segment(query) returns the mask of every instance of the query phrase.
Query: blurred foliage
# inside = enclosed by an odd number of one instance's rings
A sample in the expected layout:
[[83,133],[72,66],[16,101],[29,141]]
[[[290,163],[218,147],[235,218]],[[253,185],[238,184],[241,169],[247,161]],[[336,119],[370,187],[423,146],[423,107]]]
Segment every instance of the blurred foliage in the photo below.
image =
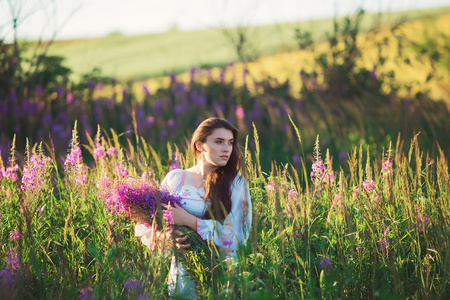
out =
[[[390,53],[384,51],[391,42],[399,49],[394,58],[401,58],[415,48],[421,59],[433,61],[432,67],[438,67],[450,57],[447,44],[428,42],[419,43],[404,38],[398,24],[391,28],[396,39],[377,39],[377,27],[365,36],[376,41],[377,53],[373,67],[369,67],[361,60],[365,49],[360,43],[360,26],[365,12],[361,11],[354,15],[335,22],[334,31],[328,34],[326,48],[308,42],[309,34],[299,30],[299,46],[314,54],[314,69],[303,68],[298,75],[302,83],[298,91],[294,91],[290,78],[284,81],[268,76],[259,79],[245,67],[241,73],[233,63],[221,69],[218,78],[213,77],[209,69],[192,69],[187,83],[175,75],[170,75],[170,85],[152,91],[145,85],[141,85],[142,100],[130,84],[120,84],[112,78],[104,77],[98,68],[82,76],[79,83],[67,81],[68,68],[63,65],[63,59],[51,56],[20,64],[20,52],[17,45],[3,45],[2,68],[0,142],[3,159],[15,133],[17,149],[21,152],[28,137],[32,143],[51,138],[57,149],[62,149],[69,144],[71,129],[75,121],[79,123],[82,143],[87,143],[87,137],[98,124],[105,129],[112,129],[118,133],[122,142],[134,134],[141,135],[159,152],[168,141],[183,147],[199,121],[210,116],[220,116],[235,124],[242,132],[242,143],[252,130],[253,122],[261,132],[261,157],[265,168],[269,166],[272,159],[300,166],[301,160],[310,161],[315,138],[319,134],[325,148],[329,148],[332,156],[342,162],[354,145],[370,146],[371,157],[380,157],[391,141],[396,142],[399,134],[407,146],[414,135],[420,131],[424,149],[436,154],[436,141],[446,151],[450,151],[448,136],[450,125],[448,104],[438,99],[433,99],[428,90],[415,90],[411,87],[402,85],[395,81],[396,73],[387,63]],[[298,127],[303,140],[303,148],[299,147],[289,116]],[[24,72],[25,65],[36,72]],[[420,50],[430,46],[430,51]],[[435,80],[431,72],[429,80]],[[240,87],[236,82],[244,82]]]

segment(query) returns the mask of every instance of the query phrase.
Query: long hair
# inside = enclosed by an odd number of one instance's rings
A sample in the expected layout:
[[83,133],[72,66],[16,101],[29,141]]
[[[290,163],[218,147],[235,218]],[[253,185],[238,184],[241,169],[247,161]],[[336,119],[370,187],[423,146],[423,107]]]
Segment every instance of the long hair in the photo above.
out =
[[217,168],[207,176],[205,184],[205,199],[210,199],[211,203],[210,209],[205,212],[204,218],[209,220],[213,218],[220,221],[224,220],[231,210],[231,186],[235,178],[241,170],[244,172],[244,161],[242,153],[238,144],[238,130],[227,121],[216,117],[212,117],[205,120],[199,125],[193,134],[191,142],[191,150],[197,160],[201,156],[201,152],[196,148],[196,142],[200,141],[202,143],[206,142],[207,137],[212,134],[215,129],[224,128],[232,132],[234,141],[230,157],[226,165],[222,167]]

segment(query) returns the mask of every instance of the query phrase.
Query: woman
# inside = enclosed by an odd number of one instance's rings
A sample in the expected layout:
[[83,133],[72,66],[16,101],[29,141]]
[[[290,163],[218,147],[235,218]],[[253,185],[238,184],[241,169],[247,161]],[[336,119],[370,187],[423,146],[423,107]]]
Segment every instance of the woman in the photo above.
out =
[[[239,132],[228,122],[219,118],[209,118],[201,123],[195,131],[191,141],[191,149],[196,159],[196,165],[186,170],[177,169],[168,173],[162,182],[162,186],[166,187],[183,198],[183,207],[177,206],[173,207],[164,206],[165,210],[173,213],[174,225],[187,226],[197,231],[203,239],[213,242],[220,248],[234,256],[237,248],[247,240],[251,226],[252,212],[250,195],[246,179],[238,173],[244,168],[243,158],[237,142]],[[184,267],[173,256],[168,281],[170,296],[180,295],[186,298],[197,298],[194,282],[189,277]],[[161,235],[141,224],[137,224],[135,230],[135,235],[140,236],[143,243],[153,250],[155,237]],[[187,237],[179,237],[175,239],[179,249],[188,250],[190,246],[186,241]],[[180,231],[174,233],[181,235]]]

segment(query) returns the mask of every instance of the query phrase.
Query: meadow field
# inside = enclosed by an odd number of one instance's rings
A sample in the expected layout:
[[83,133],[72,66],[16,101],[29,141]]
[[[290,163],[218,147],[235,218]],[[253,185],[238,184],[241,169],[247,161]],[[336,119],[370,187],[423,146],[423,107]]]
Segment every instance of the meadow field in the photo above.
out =
[[[49,55],[65,56],[65,64],[72,70],[75,78],[91,71],[93,67],[99,67],[104,75],[118,79],[122,82],[148,79],[149,77],[166,76],[172,73],[178,74],[189,70],[193,67],[201,68],[212,67],[223,67],[232,62],[239,62],[233,43],[226,36],[225,31],[237,41],[238,30],[231,28],[213,28],[206,30],[189,32],[171,31],[165,33],[134,36],[126,36],[113,33],[109,36],[95,39],[73,40],[55,40],[49,49]],[[334,19],[321,19],[302,22],[250,27],[241,29],[245,34],[247,46],[245,53],[249,61],[277,54],[281,51],[290,52],[299,48],[295,38],[295,29],[299,28],[303,31],[310,31],[315,42],[325,41],[327,33],[332,34]],[[391,12],[380,14],[367,13],[360,25],[361,32],[366,32],[377,26],[385,26],[428,17],[435,17],[450,12],[450,6],[438,8],[401,12]],[[31,56],[34,52],[36,44],[29,44],[27,56]],[[442,29],[447,30],[448,26],[443,26]],[[338,18],[339,22],[344,18]]]
[[[212,259],[214,272],[205,272],[200,265],[192,271],[201,277],[197,287],[205,299],[448,299],[450,295],[450,181],[448,158],[450,154],[450,17],[447,7],[434,11],[434,16],[397,24],[398,15],[369,30],[364,12],[335,21],[335,31],[300,49],[293,50],[303,38],[294,39],[296,23],[280,37],[281,45],[268,35],[259,51],[261,57],[239,62],[230,50],[212,51],[223,44],[214,41],[215,30],[192,33],[171,32],[166,35],[141,37],[112,36],[99,40],[55,42],[49,55],[27,61],[14,46],[0,42],[0,296],[6,299],[168,299],[167,278],[170,258],[159,251],[149,251],[134,234],[134,221],[122,214],[112,212],[102,197],[102,181],[106,178],[145,178],[159,183],[171,169],[189,167],[195,162],[188,146],[189,137],[201,120],[214,115],[225,118],[238,128],[246,163],[245,173],[250,189],[253,211],[252,227],[249,240],[238,252],[236,260],[227,259],[220,253]],[[175,36],[183,37],[192,48],[182,57],[176,54]],[[122,56],[130,69],[104,64],[110,61],[119,61]],[[85,72],[84,65],[97,61],[102,69]],[[88,59],[82,55],[87,46],[95,48]],[[67,54],[68,67],[62,58],[51,54]],[[201,43],[205,38],[212,41],[207,47]],[[71,79],[71,70],[77,74],[78,80]],[[168,54],[165,60],[158,57],[161,52]],[[207,57],[199,47],[212,55]]]

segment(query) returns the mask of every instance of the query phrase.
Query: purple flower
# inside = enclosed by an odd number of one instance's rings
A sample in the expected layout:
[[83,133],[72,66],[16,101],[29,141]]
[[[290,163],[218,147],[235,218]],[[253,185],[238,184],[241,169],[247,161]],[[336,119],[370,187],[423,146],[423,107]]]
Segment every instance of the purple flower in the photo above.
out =
[[172,72],[169,76],[171,81],[171,83],[175,83],[176,81],[176,75],[173,73]]
[[410,98],[406,98],[405,97],[404,102],[408,108],[412,106],[412,102]]
[[197,70],[195,67],[192,67],[190,71],[190,80],[192,83],[195,79],[195,74]]
[[121,179],[119,178],[115,181],[111,179],[105,174],[99,181],[97,185],[99,189],[99,198],[105,200],[105,209],[118,214],[123,214],[127,217],[134,213],[135,208],[144,213],[148,216],[153,217],[157,210],[159,200],[161,204],[177,204],[181,206],[181,197],[175,196],[159,188],[158,185],[151,181],[145,180],[141,178],[127,178]]
[[131,289],[135,288],[137,291],[142,290],[142,286],[141,288],[139,281],[134,281],[130,279],[128,279],[124,284],[125,289],[128,291],[132,290]]
[[330,272],[332,268],[331,263],[328,257],[325,257],[320,263],[323,270]]
[[14,272],[15,271],[19,268],[19,264],[18,255],[16,251],[14,250],[12,250],[7,252],[6,263],[7,267],[12,271]]
[[293,155],[292,160],[293,160],[293,164],[296,165],[300,164],[301,160],[300,156],[298,155]]
[[41,96],[42,95],[44,90],[42,86],[40,85],[38,85],[35,90],[35,92],[37,96]]
[[1,271],[0,272],[1,283],[0,287],[7,287],[11,288],[15,285],[15,281],[13,277],[13,273],[11,269],[7,267],[4,267],[6,268]]
[[167,123],[169,129],[171,129],[175,128],[176,124],[176,121],[172,119],[170,119]]
[[376,67],[374,67],[370,73],[370,77],[374,80],[377,80],[378,76],[377,75]]
[[221,246],[225,248],[230,249],[233,244],[232,236],[225,234],[221,236],[220,240]]
[[174,109],[174,111],[175,115],[179,115],[183,112],[183,108],[182,105],[176,105]]
[[172,165],[170,167],[170,171],[177,169],[180,169],[181,167],[180,162],[178,156],[178,155],[175,151],[172,155]]
[[87,87],[90,89],[94,89],[96,84],[95,83],[93,80],[91,80],[87,83]]
[[428,219],[426,216],[423,216],[423,218],[419,212],[417,220],[418,225],[417,226],[421,232],[424,232],[427,225]]
[[152,299],[145,296],[145,295],[141,295],[136,299],[139,300],[152,300]]
[[89,287],[80,290],[80,294],[78,296],[79,299],[84,300],[95,300],[96,297],[95,296],[90,294],[93,290],[91,287]]
[[150,96],[150,92],[148,88],[144,83],[142,86],[145,96],[148,97]]
[[383,237],[378,240],[379,245],[380,243],[379,250],[379,251],[384,253],[387,254],[389,242],[387,238]]

